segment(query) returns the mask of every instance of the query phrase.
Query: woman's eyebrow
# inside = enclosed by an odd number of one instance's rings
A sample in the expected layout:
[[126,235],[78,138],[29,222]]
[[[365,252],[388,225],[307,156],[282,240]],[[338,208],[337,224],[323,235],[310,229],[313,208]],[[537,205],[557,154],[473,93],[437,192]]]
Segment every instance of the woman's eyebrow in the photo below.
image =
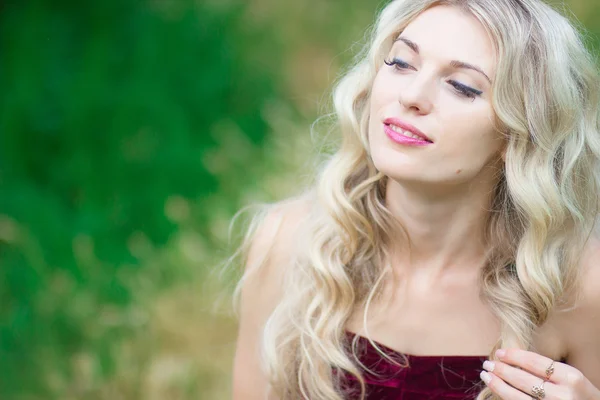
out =
[[[450,67],[457,68],[470,69],[478,72],[482,74],[488,81],[491,85],[492,82],[488,75],[479,67],[472,64],[461,61],[455,60],[450,61]],[[419,54],[419,47],[416,43],[405,37],[398,36],[394,41],[395,42],[400,41],[407,45],[411,49],[417,54]]]

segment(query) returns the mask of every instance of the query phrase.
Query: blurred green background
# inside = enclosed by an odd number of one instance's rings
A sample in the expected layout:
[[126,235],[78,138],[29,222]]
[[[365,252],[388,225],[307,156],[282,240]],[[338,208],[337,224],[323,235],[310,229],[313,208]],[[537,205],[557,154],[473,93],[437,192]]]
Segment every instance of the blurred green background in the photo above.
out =
[[[235,281],[236,273],[220,274],[216,266],[233,251],[244,224],[229,243],[227,228],[234,213],[244,205],[278,200],[301,190],[310,180],[316,147],[309,130],[316,117],[329,111],[329,89],[343,66],[350,60],[382,2],[365,0],[284,2],[273,0],[171,0],[37,1],[3,1],[0,6],[0,394],[1,400],[66,399],[229,399],[236,326],[227,295]],[[600,3],[574,0],[566,3],[590,32],[589,43],[593,48],[600,32]]]

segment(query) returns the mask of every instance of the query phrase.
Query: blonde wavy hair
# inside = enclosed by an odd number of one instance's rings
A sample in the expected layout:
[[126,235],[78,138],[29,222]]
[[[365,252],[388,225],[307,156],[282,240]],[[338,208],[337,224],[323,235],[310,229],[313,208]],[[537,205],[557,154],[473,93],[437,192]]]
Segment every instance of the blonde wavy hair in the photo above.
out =
[[[567,19],[540,0],[394,0],[382,10],[366,44],[353,65],[337,83],[333,96],[337,126],[343,137],[339,149],[325,162],[318,175],[316,184],[302,196],[310,206],[304,219],[290,266],[285,267],[285,294],[266,323],[262,343],[263,359],[273,393],[280,399],[342,399],[335,370],[343,370],[355,376],[361,384],[361,400],[365,393],[365,384],[356,359],[346,351],[345,325],[354,310],[364,306],[365,320],[370,303],[378,298],[382,284],[392,269],[387,263],[393,232],[400,228],[385,205],[384,197],[387,178],[375,168],[369,153],[368,131],[370,91],[375,77],[398,34],[420,13],[434,5],[451,5],[467,11],[478,19],[492,39],[498,59],[496,77],[492,90],[497,129],[507,137],[506,161],[499,177],[487,223],[486,243],[490,250],[487,263],[481,272],[482,295],[500,322],[501,334],[490,356],[500,347],[531,348],[534,331],[578,284],[580,253],[593,231],[598,214],[600,190],[599,79],[595,61],[585,47],[581,33]],[[244,255],[262,221],[263,212],[253,222],[239,250]],[[495,396],[486,387],[477,399],[491,399]]]

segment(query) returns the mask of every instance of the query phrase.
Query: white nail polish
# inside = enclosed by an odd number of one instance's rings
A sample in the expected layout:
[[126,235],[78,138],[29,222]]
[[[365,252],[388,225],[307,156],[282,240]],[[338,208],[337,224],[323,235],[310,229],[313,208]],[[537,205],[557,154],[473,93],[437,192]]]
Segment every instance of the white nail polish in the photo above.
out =
[[495,367],[495,363],[491,361],[487,360],[483,363],[483,368],[488,371],[491,372],[493,372]]
[[480,377],[485,384],[488,385],[491,380],[491,378],[490,374],[485,371],[483,371],[480,373]]

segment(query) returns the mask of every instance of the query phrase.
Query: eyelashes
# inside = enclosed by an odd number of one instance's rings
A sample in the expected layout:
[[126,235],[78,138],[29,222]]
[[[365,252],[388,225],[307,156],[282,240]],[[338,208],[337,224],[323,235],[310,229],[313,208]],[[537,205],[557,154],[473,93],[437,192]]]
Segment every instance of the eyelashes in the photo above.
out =
[[397,58],[394,58],[390,61],[384,60],[384,63],[389,66],[397,66],[397,69],[414,69],[408,64],[402,60]]
[[[476,97],[480,96],[483,92],[463,84],[457,81],[453,80],[449,80],[448,83],[452,86],[459,96],[470,98],[474,100]],[[390,61],[384,60],[385,64],[398,70],[404,70],[409,69],[416,70],[416,69],[404,61],[398,58],[394,58]]]

